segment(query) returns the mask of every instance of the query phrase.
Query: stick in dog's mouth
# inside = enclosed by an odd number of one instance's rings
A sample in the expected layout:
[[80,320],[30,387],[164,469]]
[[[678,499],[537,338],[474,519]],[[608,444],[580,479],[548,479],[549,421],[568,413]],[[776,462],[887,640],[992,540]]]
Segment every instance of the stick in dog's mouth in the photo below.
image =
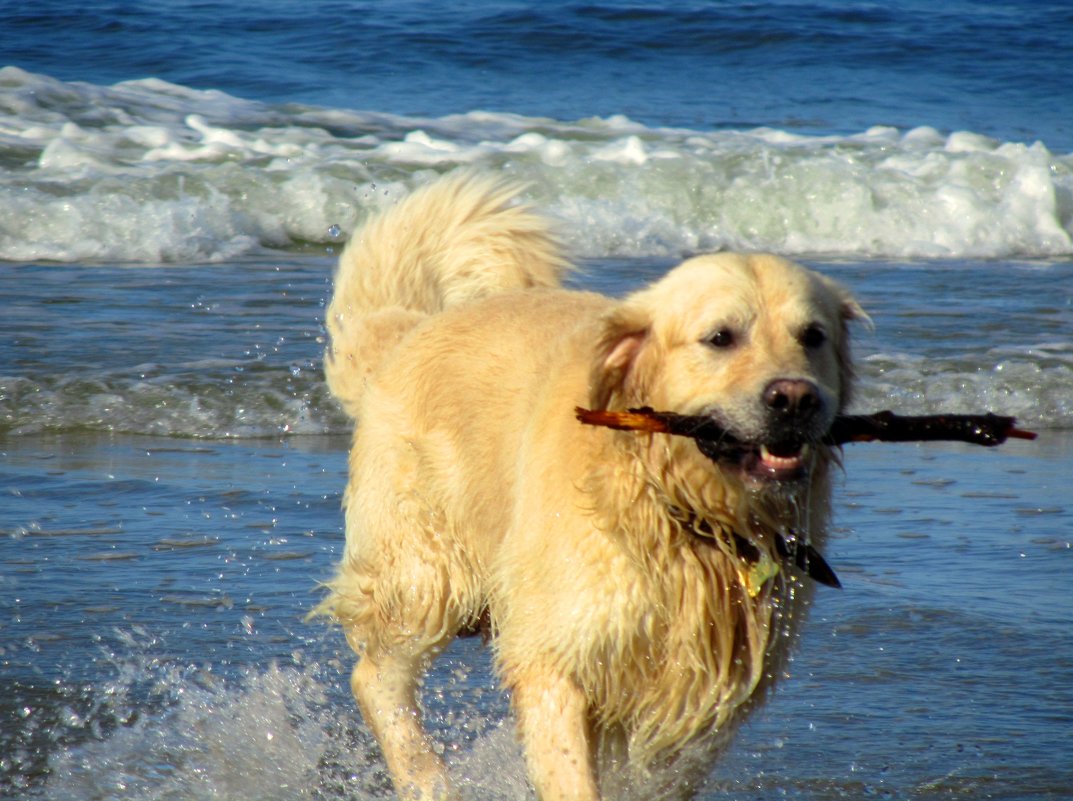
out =
[[[1037,433],[1016,428],[1016,418],[991,414],[948,414],[913,416],[897,415],[889,410],[866,415],[838,415],[822,442],[833,447],[856,442],[891,442],[956,441],[990,447],[1002,444],[1011,438],[1034,440]],[[585,424],[607,427],[618,430],[670,434],[694,439],[702,453],[714,461],[740,458],[743,453],[755,451],[762,463],[776,467],[788,467],[802,458],[803,448],[753,444],[741,441],[710,417],[661,412],[645,407],[622,411],[590,410],[578,406],[575,411],[578,420]]]
[[[751,475],[772,480],[792,480],[805,476],[810,444],[760,445],[740,441],[710,417],[661,412],[645,407],[621,411],[593,410],[577,407],[575,411],[577,419],[585,424],[626,431],[668,434],[692,438],[701,452],[714,462],[740,465]],[[991,414],[975,415],[949,414],[921,416],[900,416],[888,410],[869,415],[838,415],[822,442],[827,445],[839,447],[847,443],[868,442],[958,441],[990,447],[1000,445],[1010,438],[1033,440],[1038,436],[1033,432],[1017,428],[1015,418]],[[829,586],[840,587],[839,579],[820,553],[806,542],[789,542],[780,533],[775,540],[778,553],[784,560],[791,559],[814,580]]]

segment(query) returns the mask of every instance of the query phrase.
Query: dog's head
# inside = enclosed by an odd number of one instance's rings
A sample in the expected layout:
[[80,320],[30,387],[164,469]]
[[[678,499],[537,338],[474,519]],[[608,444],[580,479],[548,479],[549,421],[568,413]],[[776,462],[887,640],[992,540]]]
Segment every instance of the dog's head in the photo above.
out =
[[847,333],[847,321],[866,316],[846,290],[828,278],[786,260],[770,255],[715,254],[689,259],[653,285],[626,298],[603,318],[604,328],[592,374],[590,404],[597,409],[622,409],[639,405],[682,414],[709,416],[743,445],[720,466],[755,480],[802,478],[807,471],[807,450],[827,433],[835,417],[848,403],[852,380]]

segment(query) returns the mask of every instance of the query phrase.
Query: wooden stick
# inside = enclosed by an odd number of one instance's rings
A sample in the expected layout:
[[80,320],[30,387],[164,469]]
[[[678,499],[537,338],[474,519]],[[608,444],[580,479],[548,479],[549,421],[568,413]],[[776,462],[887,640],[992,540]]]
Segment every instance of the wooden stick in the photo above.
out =
[[[991,414],[975,415],[946,414],[919,416],[900,416],[888,410],[868,415],[838,415],[822,442],[835,446],[856,442],[960,441],[989,447],[1000,445],[1009,438],[1035,440],[1036,433],[1016,428],[1016,418]],[[737,439],[709,417],[683,415],[667,412],[658,412],[646,407],[620,412],[577,408],[576,416],[582,423],[619,430],[669,434],[693,438],[702,454],[715,461],[740,455],[750,444]],[[813,579],[828,586],[842,587],[834,571],[818,551],[806,542],[790,544],[778,533],[775,542],[780,558],[791,559]]]
[[[1032,440],[1036,438],[1036,433],[1016,428],[1016,418],[991,414],[975,415],[948,414],[915,416],[901,416],[887,410],[867,415],[837,415],[829,432],[823,439],[824,443],[837,446],[855,442],[869,442],[958,441],[990,447],[1002,444],[1009,438]],[[703,444],[702,450],[714,459],[720,450],[729,453],[748,445],[732,435],[710,417],[684,415],[668,412],[658,412],[646,407],[621,412],[585,409],[577,406],[575,415],[582,423],[622,430],[661,433],[690,437]]]

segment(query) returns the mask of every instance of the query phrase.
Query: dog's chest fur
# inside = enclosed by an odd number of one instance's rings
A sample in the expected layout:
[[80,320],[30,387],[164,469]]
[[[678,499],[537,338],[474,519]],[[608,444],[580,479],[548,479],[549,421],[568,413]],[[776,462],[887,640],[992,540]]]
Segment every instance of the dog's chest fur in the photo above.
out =
[[[781,560],[775,546],[778,526],[811,523],[790,518],[802,516],[793,504],[782,501],[766,504],[758,515],[754,503],[741,505],[736,498],[687,498],[673,482],[633,481],[634,494],[627,502],[600,506],[628,511],[614,520],[598,519],[596,536],[605,539],[600,558],[614,561],[605,574],[618,577],[616,586],[607,586],[602,610],[594,610],[586,631],[577,640],[572,670],[591,701],[598,723],[622,727],[628,734],[631,759],[653,760],[664,750],[705,732],[730,727],[782,670],[808,590]],[[699,513],[696,508],[719,509],[718,513]],[[631,483],[619,481],[610,486],[629,487]]]

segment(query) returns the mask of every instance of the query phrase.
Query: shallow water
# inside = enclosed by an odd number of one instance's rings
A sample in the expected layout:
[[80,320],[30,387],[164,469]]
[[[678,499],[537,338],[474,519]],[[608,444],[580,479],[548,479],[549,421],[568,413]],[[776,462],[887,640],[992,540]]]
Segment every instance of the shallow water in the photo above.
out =
[[[302,621],[340,552],[347,424],[324,392],[317,363],[330,258],[319,256],[268,263],[138,269],[28,266],[7,270],[0,285],[12,300],[0,329],[7,342],[0,403],[6,431],[0,437],[0,700],[0,768],[7,793],[51,799],[390,798],[378,757],[346,691],[349,657],[339,632]],[[1069,349],[1061,338],[1071,315],[1065,264],[820,264],[854,289],[874,314],[876,332],[858,331],[863,408],[1016,411],[1042,438],[987,450],[968,446],[848,445],[844,481],[837,493],[835,536],[826,554],[846,588],[821,591],[788,679],[714,770],[702,798],[1061,798],[1073,784],[1065,759],[1073,699],[1066,677],[1073,666],[1073,606],[1067,593],[1073,562],[1073,448],[1068,401]],[[469,798],[529,797],[506,708],[478,642],[464,640],[439,661],[425,692],[431,718]],[[578,283],[617,294],[661,272],[665,261],[587,262]]]
[[[326,390],[319,362],[325,342],[321,322],[334,262],[334,247],[321,254],[219,264],[161,265],[137,268],[106,265],[10,264],[0,271],[0,295],[7,301],[0,329],[9,344],[0,350],[0,432],[21,435],[44,432],[97,431],[188,437],[237,438],[345,434],[350,426]],[[861,383],[857,406],[867,411],[891,406],[904,413],[929,413],[944,410],[986,410],[1015,415],[1030,427],[1073,429],[1073,261],[838,261],[810,259],[806,261],[851,287],[874,320],[874,330],[858,324],[853,332]],[[675,262],[670,259],[612,259],[586,260],[573,283],[616,295],[655,278]]]
[[[345,440],[304,436],[281,442],[194,442],[146,437],[64,434],[4,439],[2,519],[21,521],[0,539],[3,574],[3,719],[4,782],[10,792],[45,798],[389,798],[375,751],[345,690],[349,656],[339,633],[302,621],[341,547],[339,496],[345,475]],[[1066,592],[1073,556],[1073,514],[1066,492],[1073,478],[1073,436],[1055,433],[1036,443],[1018,443],[988,452],[961,446],[851,446],[828,554],[846,589],[821,591],[788,679],[714,770],[704,799],[787,798],[1060,798],[1073,784],[1065,759],[1073,694],[1065,679],[1073,665],[1073,607]],[[484,651],[474,640],[459,642],[438,664],[424,691],[435,730],[445,734],[456,771],[471,798],[527,798],[522,767]]]

